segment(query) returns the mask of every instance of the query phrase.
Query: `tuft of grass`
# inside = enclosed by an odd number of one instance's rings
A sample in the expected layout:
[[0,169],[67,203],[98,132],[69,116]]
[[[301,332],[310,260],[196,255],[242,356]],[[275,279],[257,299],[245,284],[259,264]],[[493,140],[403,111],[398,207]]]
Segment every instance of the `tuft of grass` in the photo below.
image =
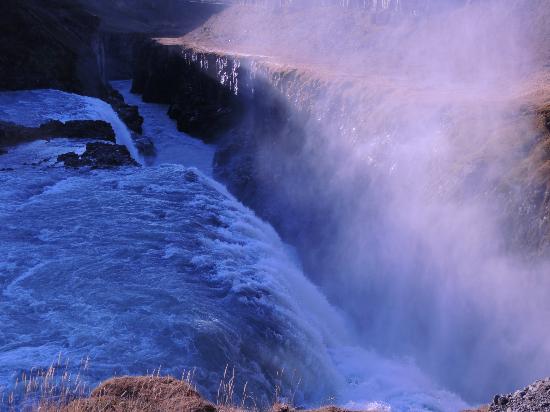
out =
[[62,359],[60,354],[56,360],[47,368],[34,368],[29,371],[24,371],[16,379],[14,386],[7,392],[0,390],[0,410],[15,411],[51,411],[56,410],[76,399],[83,398],[89,394],[89,389],[85,381],[82,377],[89,367],[89,358],[81,359],[78,371],[74,374],[70,369],[70,361]]

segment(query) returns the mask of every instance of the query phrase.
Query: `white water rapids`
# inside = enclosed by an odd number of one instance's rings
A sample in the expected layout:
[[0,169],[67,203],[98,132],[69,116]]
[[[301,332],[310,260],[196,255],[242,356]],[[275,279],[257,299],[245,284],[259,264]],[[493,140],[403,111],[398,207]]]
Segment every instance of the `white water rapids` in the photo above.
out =
[[[91,385],[114,375],[147,373],[155,369],[178,376],[185,370],[196,368],[195,379],[203,393],[213,399],[226,366],[235,367],[240,386],[247,382],[255,397],[264,402],[273,401],[274,385],[282,384],[284,394],[297,391],[295,402],[309,407],[334,401],[351,407],[401,411],[454,411],[466,406],[458,397],[439,388],[408,360],[383,358],[368,349],[358,347],[344,320],[302,272],[292,250],[282,242],[273,229],[227,193],[224,187],[210,178],[213,148],[177,132],[162,106],[145,104],[129,93],[129,82],[118,82],[117,86],[130,104],[138,104],[145,118],[144,134],[153,140],[158,154],[150,166],[112,170],[68,170],[54,161],[59,153],[83,150],[85,141],[57,139],[20,145],[0,157],[0,384],[7,392],[20,372],[46,367],[59,356],[77,361],[89,355],[91,364],[84,376]],[[105,102],[55,91],[32,91],[0,94],[0,119],[35,126],[48,119],[102,119],[112,123],[118,139],[136,155],[129,133]]]

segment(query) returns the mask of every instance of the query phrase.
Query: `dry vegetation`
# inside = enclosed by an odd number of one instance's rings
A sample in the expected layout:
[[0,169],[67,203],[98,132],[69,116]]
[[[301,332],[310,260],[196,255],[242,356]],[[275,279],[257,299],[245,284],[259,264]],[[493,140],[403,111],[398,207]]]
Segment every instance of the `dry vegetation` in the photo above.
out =
[[[270,412],[297,412],[296,408],[286,403],[276,401],[270,408],[259,408],[251,398],[245,395],[240,404],[234,401],[234,382],[231,378],[221,382],[217,402],[213,403],[203,398],[192,384],[191,373],[180,379],[167,376],[154,375],[135,377],[121,377],[108,380],[102,383],[89,394],[79,375],[73,380],[67,370],[53,366],[43,373],[38,373],[31,378],[24,376],[23,381],[17,384],[22,388],[19,392],[12,392],[0,405],[10,411],[21,410],[31,412],[174,412],[255,412],[263,411]],[[333,406],[325,406],[317,409],[304,412],[352,412],[345,409]],[[376,412],[375,408],[364,412]]]

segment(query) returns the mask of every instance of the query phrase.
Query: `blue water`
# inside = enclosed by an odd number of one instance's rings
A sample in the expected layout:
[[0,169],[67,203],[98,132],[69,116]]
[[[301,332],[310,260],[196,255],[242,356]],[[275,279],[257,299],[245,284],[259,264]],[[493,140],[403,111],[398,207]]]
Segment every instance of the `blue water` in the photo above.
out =
[[[128,83],[116,83],[123,93],[136,102],[145,116],[144,131],[156,144],[158,157],[149,166],[111,170],[69,170],[56,163],[56,155],[69,151],[83,151],[85,142],[67,139],[34,142],[16,147],[0,158],[0,181],[0,387],[8,392],[21,372],[48,367],[58,356],[71,360],[77,369],[80,359],[90,357],[89,367],[82,373],[89,386],[114,375],[143,374],[157,370],[178,376],[190,369],[200,390],[214,400],[226,366],[236,371],[238,393],[247,381],[248,394],[262,402],[273,402],[276,386],[302,406],[336,402],[354,407],[382,410],[456,410],[465,405],[460,399],[434,385],[410,361],[383,359],[367,349],[356,347],[344,320],[303,274],[292,250],[282,242],[274,230],[231,196],[224,187],[210,178],[213,148],[177,132],[161,106],[146,105],[128,94]],[[91,99],[50,90],[0,94],[0,118],[35,125],[49,118],[113,118],[109,108]],[[127,134],[115,120],[118,140],[134,150]]]

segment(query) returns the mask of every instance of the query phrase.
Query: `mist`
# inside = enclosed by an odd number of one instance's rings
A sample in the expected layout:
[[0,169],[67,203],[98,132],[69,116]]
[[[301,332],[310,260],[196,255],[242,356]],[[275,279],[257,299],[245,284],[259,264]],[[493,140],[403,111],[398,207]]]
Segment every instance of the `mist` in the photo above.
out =
[[[243,55],[262,55],[268,64],[289,65],[289,76],[295,76],[304,85],[302,90],[318,97],[313,101],[301,100],[300,90],[277,90],[279,100],[289,102],[283,117],[289,123],[281,128],[263,129],[255,165],[265,185],[273,189],[265,198],[284,206],[286,216],[273,218],[286,239],[297,247],[308,274],[351,320],[360,343],[391,357],[410,357],[442,384],[474,403],[498,391],[509,391],[550,373],[550,304],[545,291],[550,288],[547,225],[539,199],[545,192],[536,167],[547,159],[536,150],[541,133],[537,126],[540,81],[548,51],[541,39],[548,39],[550,30],[543,24],[547,1],[519,1],[409,2],[404,1],[327,2],[322,5],[303,2],[262,2],[257,8],[236,7],[206,23],[212,48],[224,47]],[[286,148],[280,149],[273,142],[285,142]],[[525,166],[530,158],[536,165]]]

